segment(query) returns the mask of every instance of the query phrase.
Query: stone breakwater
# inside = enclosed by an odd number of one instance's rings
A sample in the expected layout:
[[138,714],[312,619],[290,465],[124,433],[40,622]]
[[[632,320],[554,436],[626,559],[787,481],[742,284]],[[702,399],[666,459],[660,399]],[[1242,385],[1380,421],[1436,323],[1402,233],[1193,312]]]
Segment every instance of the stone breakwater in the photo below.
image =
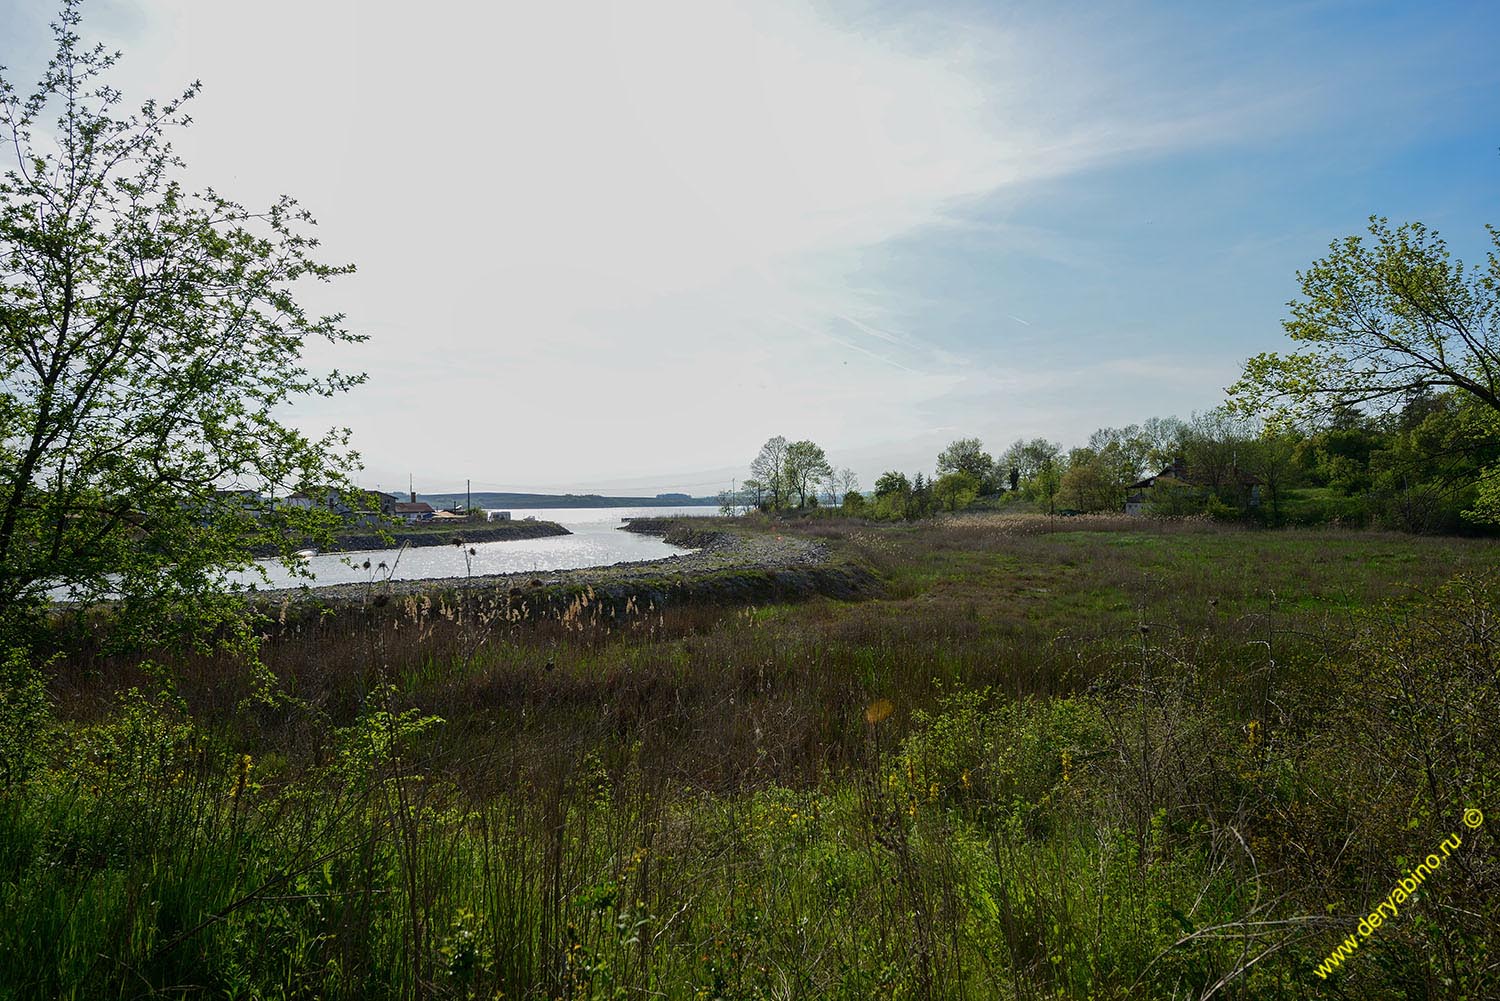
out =
[[[461,540],[466,544],[521,540],[574,534],[560,524],[546,521],[514,521],[460,526],[447,530],[430,529],[419,531],[392,530],[388,539],[372,532],[340,535],[335,546],[320,551],[327,553],[383,550],[408,545],[412,547],[427,547],[453,545]],[[258,557],[275,557],[279,552],[273,547],[261,547],[252,553]],[[307,540],[307,547],[311,546],[311,540]]]
[[503,599],[512,606],[525,605],[529,614],[546,616],[571,604],[586,590],[605,605],[641,607],[688,603],[758,603],[804,599],[821,595],[849,600],[877,593],[881,585],[873,573],[864,566],[834,557],[825,543],[800,538],[693,526],[661,519],[640,520],[627,529],[660,536],[672,544],[696,547],[696,551],[661,559],[563,571],[335,585],[259,592],[260,600],[281,605],[292,603],[320,609],[377,607],[411,597],[458,603]]

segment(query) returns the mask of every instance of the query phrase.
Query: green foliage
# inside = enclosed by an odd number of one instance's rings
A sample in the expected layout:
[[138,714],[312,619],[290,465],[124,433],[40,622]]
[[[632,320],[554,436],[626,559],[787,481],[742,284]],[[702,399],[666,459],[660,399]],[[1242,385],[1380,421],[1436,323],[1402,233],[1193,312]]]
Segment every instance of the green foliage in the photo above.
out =
[[1056,501],[1062,487],[1062,478],[1066,470],[1066,460],[1059,460],[1048,457],[1042,459],[1035,474],[1029,482],[1028,489],[1039,505],[1049,513],[1055,511]]
[[981,489],[981,481],[971,473],[964,471],[943,474],[931,486],[933,496],[939,508],[952,512],[966,507],[976,499]]
[[[1328,517],[1374,521],[1391,528],[1414,532],[1471,530],[1488,522],[1480,499],[1487,471],[1500,461],[1500,435],[1495,431],[1499,417],[1477,402],[1452,393],[1414,394],[1399,411],[1380,418],[1344,410],[1331,425],[1302,437],[1286,431],[1277,434],[1279,453],[1255,468],[1267,471],[1270,484],[1289,487],[1290,512],[1301,522],[1307,517],[1295,495],[1297,486],[1327,487],[1329,492],[1351,499],[1351,504],[1327,504]],[[1258,460],[1257,452],[1249,452],[1253,463]]]
[[41,760],[52,722],[50,702],[47,695],[44,675],[30,651],[14,648],[5,651],[0,662],[0,795],[12,795],[29,779]]
[[1494,525],[1500,524],[1500,466],[1492,466],[1482,472],[1475,484],[1473,506],[1463,512],[1464,516],[1476,522]]
[[1066,506],[1077,510],[1087,512],[1120,510],[1124,505],[1125,488],[1134,478],[1134,472],[1122,476],[1122,468],[1111,462],[1111,456],[1086,448],[1078,448],[1070,453],[1066,470],[1058,481],[1057,492]]
[[1231,522],[1239,520],[1244,516],[1240,508],[1224,501],[1218,495],[1210,493],[1206,495],[1203,504],[1203,512],[1215,521],[1226,522]]
[[816,504],[817,486],[833,473],[822,448],[811,441],[804,440],[787,444],[784,460],[784,478],[789,490],[797,493],[797,504],[799,508],[808,506],[810,502]]
[[969,689],[944,696],[935,712],[917,711],[912,718],[912,732],[903,743],[894,767],[893,788],[908,805],[942,800],[982,807],[987,812],[1002,808],[1008,816],[1047,805],[1064,786],[1083,781],[1090,763],[1110,747],[1110,733],[1098,703],[1083,698],[1017,702],[999,699],[987,689]]
[[754,489],[757,495],[757,505],[772,510],[778,510],[786,505],[791,486],[786,477],[786,463],[788,443],[784,436],[777,435],[767,440],[751,465],[752,478],[747,481],[747,487]]
[[994,459],[983,448],[983,444],[977,437],[953,441],[938,455],[936,469],[940,480],[946,475],[960,473],[967,474],[975,482],[977,492],[991,493],[999,488]]
[[888,520],[898,520],[910,517],[912,513],[913,489],[912,484],[905,474],[898,471],[887,471],[877,478],[874,489],[874,505],[867,505],[868,512],[881,519]]
[[[1500,325],[1500,229],[1488,227],[1492,246],[1483,269],[1470,270],[1451,258],[1443,239],[1418,222],[1392,228],[1384,218],[1372,217],[1367,237],[1353,236],[1331,245],[1329,254],[1299,275],[1302,297],[1292,303],[1286,332],[1302,349],[1290,354],[1261,354],[1248,361],[1242,378],[1230,389],[1231,404],[1241,413],[1265,413],[1276,426],[1313,423],[1324,429],[1315,451],[1320,480],[1348,493],[1373,491],[1377,514],[1394,526],[1418,532],[1454,528],[1463,517],[1476,524],[1496,523],[1496,506],[1487,498],[1493,482],[1495,427],[1500,417]],[[1469,424],[1489,427],[1488,436],[1452,436],[1452,414],[1438,418],[1446,427],[1415,428],[1409,418],[1429,406],[1470,413]],[[1397,414],[1394,441],[1371,441],[1371,424]],[[1388,453],[1381,464],[1371,455],[1378,447]]]
[[923,473],[918,472],[912,482],[912,488],[907,513],[909,518],[917,518],[924,517],[932,513],[933,507],[933,496],[932,483]]
[[424,713],[415,708],[393,711],[392,706],[398,695],[397,689],[391,684],[381,684],[370,692],[365,711],[359,715],[352,725],[335,731],[336,769],[347,781],[360,782],[380,773],[385,766],[399,759],[400,752],[416,739],[444,722],[441,717]]
[[904,473],[897,471],[887,471],[877,478],[873,495],[878,499],[893,495],[909,495],[911,488],[910,482]]
[[23,98],[0,77],[0,142],[15,158],[0,180],[0,529],[0,628],[33,614],[57,585],[84,601],[115,593],[123,600],[115,618],[126,638],[201,637],[207,629],[239,621],[243,603],[224,593],[220,572],[249,565],[252,546],[265,542],[290,550],[333,527],[327,515],[250,502],[215,489],[231,482],[274,492],[307,482],[338,484],[353,458],[345,451],[347,431],[312,440],[277,417],[300,397],[337,394],[361,380],[345,374],[314,375],[300,363],[308,340],[355,341],[338,316],[312,316],[293,298],[294,287],[351,271],[315,261],[310,215],[288,197],[253,211],[210,190],[196,194],[184,189],[169,135],[189,122],[185,109],[198,87],[164,103],[146,102],[135,114],[120,111],[122,96],[105,81],[116,57],[79,41],[79,2],[67,0],[55,28],[56,52],[35,92]]
[[[68,700],[28,782],[0,798],[0,996],[92,998],[199,992],[209,996],[362,998],[435,997],[1103,997],[1281,996],[1388,889],[1404,863],[1456,827],[1462,806],[1495,800],[1496,709],[1494,542],[1081,518],[1061,532],[1054,518],[969,516],[911,527],[808,520],[807,531],[877,562],[891,592],[877,600],[739,609],[668,608],[652,635],[517,629],[470,657],[457,609],[380,625],[363,614],[286,628],[265,649],[301,701],[244,713],[241,678],[204,654],[146,674],[176,680],[180,694],[142,683],[111,699],[89,658],[57,665]],[[1465,854],[1347,968],[1341,988],[1351,997],[1483,995],[1496,944],[1500,873],[1489,832],[1464,830]],[[370,688],[372,644],[407,686]]]
[[1500,411],[1500,349],[1493,320],[1500,305],[1500,230],[1489,226],[1492,245],[1485,270],[1473,272],[1451,259],[1443,239],[1418,222],[1392,228],[1384,218],[1371,217],[1367,239],[1356,235],[1330,245],[1330,254],[1299,274],[1302,298],[1289,304],[1293,316],[1283,324],[1289,337],[1306,348],[1290,355],[1262,354],[1251,359],[1229,395],[1243,411],[1271,410],[1293,417],[1300,408],[1357,408],[1424,390],[1456,389]]
[[1049,506],[1055,497],[1062,471],[1060,467],[1064,460],[1061,447],[1053,442],[1039,438],[1029,441],[1016,440],[999,459],[999,466],[1016,470],[1016,484],[1012,489],[1020,488],[1030,500],[1040,500],[1044,506]]
[[1163,517],[1183,517],[1204,513],[1209,497],[1202,491],[1185,485],[1158,483],[1150,492],[1147,504],[1147,510],[1150,514]]

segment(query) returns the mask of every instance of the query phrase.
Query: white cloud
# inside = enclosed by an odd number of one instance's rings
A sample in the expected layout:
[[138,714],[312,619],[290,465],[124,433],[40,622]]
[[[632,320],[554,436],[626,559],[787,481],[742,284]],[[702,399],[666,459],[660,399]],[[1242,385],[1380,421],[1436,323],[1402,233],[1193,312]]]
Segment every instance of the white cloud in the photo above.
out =
[[646,0],[620,3],[354,2],[159,0],[102,19],[119,27],[128,95],[169,92],[196,76],[206,85],[185,150],[196,177],[252,202],[289,189],[318,214],[330,258],[356,260],[361,274],[311,295],[372,335],[368,346],[315,358],[370,371],[371,383],[349,398],[297,411],[311,425],[350,424],[375,477],[391,481],[410,468],[436,488],[472,475],[489,483],[614,481],[654,469],[714,468],[749,457],[768,434],[785,433],[855,450],[907,437],[916,420],[956,392],[940,423],[969,423],[984,407],[964,401],[964,387],[1014,385],[1017,372],[969,371],[967,357],[884,321],[881,289],[862,286],[861,260],[890,239],[950,220],[967,199],[1128,156],[1222,138],[1242,115],[1155,89],[1143,66],[1062,27],[890,22],[856,31],[809,4],[780,0]]

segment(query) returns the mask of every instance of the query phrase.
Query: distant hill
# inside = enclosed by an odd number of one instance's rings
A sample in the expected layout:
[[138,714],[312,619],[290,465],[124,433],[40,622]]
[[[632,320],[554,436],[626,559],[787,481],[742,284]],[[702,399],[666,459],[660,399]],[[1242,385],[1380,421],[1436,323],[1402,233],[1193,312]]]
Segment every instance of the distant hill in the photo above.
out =
[[[581,495],[569,494],[560,495],[494,492],[475,492],[470,496],[475,506],[489,509],[647,507],[694,506],[719,506],[719,499],[711,497],[691,497],[679,493],[652,497],[607,496],[594,494]],[[465,503],[465,493],[418,493],[418,500],[427,502],[435,508],[446,508]]]

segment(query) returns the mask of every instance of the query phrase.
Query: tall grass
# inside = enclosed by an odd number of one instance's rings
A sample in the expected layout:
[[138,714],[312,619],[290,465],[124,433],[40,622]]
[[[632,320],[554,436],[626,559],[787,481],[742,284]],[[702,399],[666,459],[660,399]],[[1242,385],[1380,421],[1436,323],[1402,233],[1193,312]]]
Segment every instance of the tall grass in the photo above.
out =
[[667,605],[608,616],[585,594],[551,618],[512,617],[510,595],[459,605],[393,603],[323,619],[269,623],[265,656],[281,687],[267,692],[227,657],[158,655],[165,667],[81,653],[59,665],[42,762],[0,799],[0,997],[1056,998],[1261,997],[1479,997],[1498,976],[1494,827],[1468,832],[1457,863],[1326,984],[1311,969],[1387,891],[1400,866],[1453,829],[1464,806],[1495,804],[1497,611],[1494,545],[1342,533],[1253,533],[1213,526],[1111,526],[1094,519],[976,519],[913,527],[817,521],[807,529],[880,571],[886,598],[759,608]]

